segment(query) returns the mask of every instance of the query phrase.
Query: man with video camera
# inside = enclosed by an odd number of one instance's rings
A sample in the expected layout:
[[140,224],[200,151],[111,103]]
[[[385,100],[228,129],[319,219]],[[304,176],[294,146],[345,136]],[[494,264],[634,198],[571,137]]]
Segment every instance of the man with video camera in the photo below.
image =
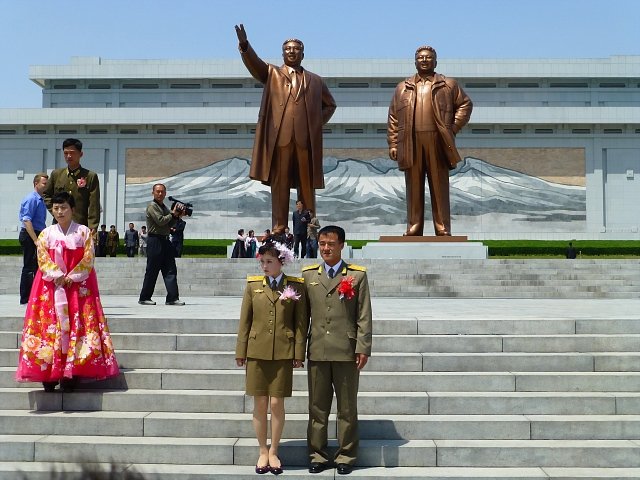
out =
[[153,294],[158,274],[161,270],[167,293],[165,304],[180,306],[186,304],[178,298],[177,272],[174,251],[169,239],[170,228],[176,224],[180,218],[187,214],[187,209],[183,203],[175,202],[170,211],[163,203],[166,196],[166,189],[165,185],[158,183],[152,187],[153,200],[146,208],[146,220],[148,233],[147,246],[147,265],[143,284],[138,303],[142,305],[153,305],[157,303],[151,299]]

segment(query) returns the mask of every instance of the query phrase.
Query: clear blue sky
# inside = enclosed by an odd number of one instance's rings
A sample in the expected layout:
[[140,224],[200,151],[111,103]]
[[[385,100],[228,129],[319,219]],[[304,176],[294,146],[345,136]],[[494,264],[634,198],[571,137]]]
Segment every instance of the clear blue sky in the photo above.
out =
[[436,48],[440,58],[601,58],[613,55],[640,55],[640,1],[636,0],[458,0],[454,1],[398,0],[109,0],[0,0],[0,54],[3,66],[0,78],[0,107],[41,107],[41,91],[28,78],[28,65],[68,64],[71,56],[98,56],[112,59],[237,58],[237,42],[233,25],[244,22],[250,40],[262,57],[279,58],[281,41],[294,36],[304,41],[306,58],[410,58],[418,45],[429,44]]

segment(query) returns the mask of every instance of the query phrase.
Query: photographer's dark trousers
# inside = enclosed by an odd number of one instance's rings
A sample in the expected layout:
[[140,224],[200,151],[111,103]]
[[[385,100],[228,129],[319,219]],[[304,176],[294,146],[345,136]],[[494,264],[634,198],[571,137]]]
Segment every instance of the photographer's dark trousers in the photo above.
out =
[[172,302],[179,299],[179,295],[177,281],[177,271],[173,247],[170,242],[168,236],[152,234],[149,233],[147,243],[147,265],[141,293],[139,301],[151,300],[157,279],[158,273],[162,272],[163,278],[167,292],[166,302]]
[[[30,293],[35,274],[38,268],[37,257],[37,249],[35,244],[27,232],[25,228],[22,228],[19,234],[19,241],[23,250],[23,265],[20,282],[20,304],[24,304],[28,303]],[[41,232],[35,231],[37,237]]]
[[[306,258],[307,242],[307,238],[306,234],[294,234],[294,245],[293,250],[295,255],[299,258]],[[299,257],[298,255],[299,252]]]

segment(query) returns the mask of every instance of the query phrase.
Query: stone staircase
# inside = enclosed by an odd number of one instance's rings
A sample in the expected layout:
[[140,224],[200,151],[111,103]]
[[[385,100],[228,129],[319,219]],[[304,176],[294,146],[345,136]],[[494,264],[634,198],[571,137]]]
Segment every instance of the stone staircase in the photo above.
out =
[[[374,354],[361,377],[359,406],[361,447],[354,478],[453,479],[639,479],[640,473],[640,315],[622,314],[614,300],[538,301],[507,300],[487,304],[488,300],[374,299]],[[8,309],[0,316],[0,480],[49,479],[46,471],[55,461],[68,479],[78,478],[74,461],[82,459],[100,463],[116,462],[120,469],[132,467],[154,479],[172,480],[256,478],[252,468],[258,452],[251,421],[252,399],[244,396],[244,371],[235,367],[233,351],[240,298],[193,298],[186,307],[139,307],[135,297],[104,297],[122,376],[113,380],[83,384],[77,392],[45,394],[39,385],[13,382],[22,317]],[[286,401],[287,421],[281,452],[286,478],[309,478],[305,442],[307,414],[306,371],[294,372],[294,396]],[[341,477],[330,469],[317,478]],[[640,303],[628,301],[625,312],[633,311]],[[328,434],[335,439],[335,415]]]
[[[572,261],[560,259],[511,260],[507,259],[469,260],[377,260],[355,259],[351,261],[367,267],[372,295],[380,297],[418,297],[495,298],[640,298],[640,259],[603,260],[582,259]],[[242,296],[247,274],[259,274],[257,261],[249,259],[191,258],[177,259],[178,279],[181,297],[198,296]],[[146,262],[144,258],[96,258],[96,269],[102,294],[138,295],[142,284]],[[18,293],[18,281],[14,276],[6,275],[0,278],[0,294]],[[0,271],[20,272],[22,257],[6,257],[0,257]],[[298,260],[286,270],[292,274],[299,273],[303,266],[316,262],[312,260]],[[166,293],[160,276],[155,293],[161,297]]]

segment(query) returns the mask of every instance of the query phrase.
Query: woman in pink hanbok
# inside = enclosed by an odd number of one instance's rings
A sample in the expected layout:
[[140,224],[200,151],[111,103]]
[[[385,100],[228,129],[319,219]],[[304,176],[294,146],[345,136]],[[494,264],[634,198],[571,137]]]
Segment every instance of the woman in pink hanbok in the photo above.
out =
[[75,204],[74,198],[65,191],[52,196],[52,214],[58,223],[43,230],[38,238],[37,251],[39,269],[36,274],[26,310],[16,380],[22,382],[42,382],[46,391],[53,391],[59,381],[65,391],[72,391],[77,377],[102,379],[119,375],[119,370],[107,324],[100,301],[96,274],[93,268],[94,258],[93,237],[89,228],[71,221]]

